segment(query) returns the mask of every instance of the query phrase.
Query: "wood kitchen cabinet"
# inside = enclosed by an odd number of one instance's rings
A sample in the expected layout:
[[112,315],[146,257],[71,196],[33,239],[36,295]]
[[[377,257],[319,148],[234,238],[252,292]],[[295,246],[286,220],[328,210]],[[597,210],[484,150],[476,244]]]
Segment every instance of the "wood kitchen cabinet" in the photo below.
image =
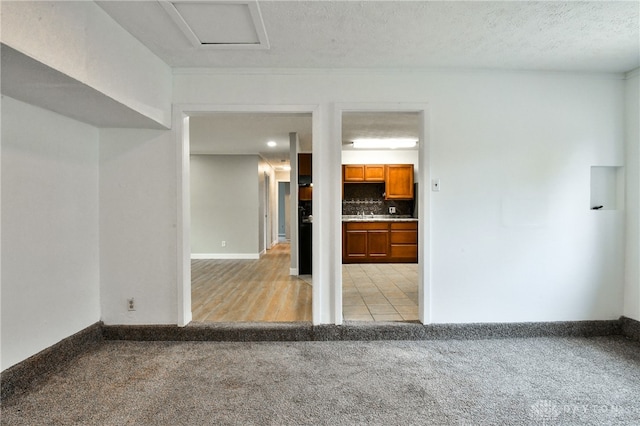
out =
[[299,201],[311,201],[312,199],[312,187],[310,186],[300,186],[299,189],[299,193],[298,198],[299,196]]
[[392,262],[417,262],[418,256],[418,222],[392,222],[390,225],[390,258]]
[[343,182],[349,183],[350,182],[384,182],[385,178],[385,165],[343,165]]
[[379,261],[384,261],[388,258],[389,240],[388,223],[382,222],[348,222],[343,224],[343,263],[365,263]]
[[417,222],[343,222],[343,263],[417,263]]
[[414,199],[414,168],[412,164],[402,164],[398,165],[385,165],[385,200],[393,200]]
[[343,165],[343,184],[356,183],[385,183],[385,200],[410,200],[414,198],[414,166],[410,164],[376,165],[351,165]]
[[298,174],[299,182],[302,181],[301,177],[303,177],[307,184],[303,186],[299,186],[299,192],[298,197],[299,201],[312,201],[312,186],[308,183],[312,181],[312,154],[306,153],[298,154]]
[[312,154],[306,153],[298,154],[298,176],[307,176],[312,177]]

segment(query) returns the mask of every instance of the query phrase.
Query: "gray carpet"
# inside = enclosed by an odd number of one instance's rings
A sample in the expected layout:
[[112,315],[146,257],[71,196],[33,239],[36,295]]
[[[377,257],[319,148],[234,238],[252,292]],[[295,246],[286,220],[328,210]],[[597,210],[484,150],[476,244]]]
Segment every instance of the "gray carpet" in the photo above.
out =
[[218,342],[129,342],[107,341],[96,349],[80,356],[69,365],[27,393],[15,395],[2,403],[2,425],[78,424],[87,425],[355,425],[459,425],[640,425],[640,343],[621,337],[614,337],[423,341],[222,343]]

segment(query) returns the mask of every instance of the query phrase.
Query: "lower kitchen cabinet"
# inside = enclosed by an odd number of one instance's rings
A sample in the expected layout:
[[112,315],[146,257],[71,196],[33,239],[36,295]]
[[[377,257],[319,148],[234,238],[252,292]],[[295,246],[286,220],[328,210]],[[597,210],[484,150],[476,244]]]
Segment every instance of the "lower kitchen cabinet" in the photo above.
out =
[[417,262],[417,245],[418,239],[417,226],[417,222],[407,222],[393,223],[390,224],[390,257],[397,262]]
[[343,263],[417,263],[417,222],[343,222]]

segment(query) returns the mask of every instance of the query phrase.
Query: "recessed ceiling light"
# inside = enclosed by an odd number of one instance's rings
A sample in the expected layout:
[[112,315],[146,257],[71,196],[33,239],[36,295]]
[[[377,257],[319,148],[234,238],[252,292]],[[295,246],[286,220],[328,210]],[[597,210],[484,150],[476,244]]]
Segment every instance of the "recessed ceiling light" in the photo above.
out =
[[275,141],[268,141],[267,144],[270,147],[275,147],[277,145]]
[[284,165],[283,167],[282,165],[282,170],[285,171],[290,171],[291,169],[292,168],[288,165]]
[[403,138],[390,138],[386,139],[357,139],[353,141],[353,147],[359,149],[385,149],[408,148],[412,148],[416,146],[417,140],[413,139]]

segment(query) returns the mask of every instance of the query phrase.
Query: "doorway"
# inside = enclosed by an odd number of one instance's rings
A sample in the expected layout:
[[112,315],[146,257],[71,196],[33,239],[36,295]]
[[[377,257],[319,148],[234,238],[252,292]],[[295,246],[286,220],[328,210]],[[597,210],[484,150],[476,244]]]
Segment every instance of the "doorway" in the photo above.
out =
[[[342,318],[347,321],[417,321],[428,323],[430,319],[430,283],[429,276],[430,258],[429,237],[430,173],[427,104],[339,104],[335,110],[335,133],[340,144],[342,164],[349,163],[362,166],[372,165],[366,184],[354,185],[355,175],[351,175],[351,183],[344,184],[346,169],[342,169],[342,230],[341,234],[342,266],[339,293]],[[386,166],[410,167],[414,168],[412,194],[400,196],[397,200],[406,199],[406,205],[394,205],[386,194],[389,175],[384,171]],[[412,148],[382,150],[380,146],[356,151],[353,147],[353,139],[379,139],[409,139],[417,140],[417,145]],[[381,218],[405,216],[407,222],[378,223]],[[345,225],[349,218],[355,221],[354,229],[347,229]],[[346,252],[347,244],[351,253]]]
[[278,181],[278,242],[282,243],[290,241],[291,237],[290,210],[291,203],[290,186],[290,181]]
[[[299,131],[304,138],[311,138],[311,114],[239,113],[215,112],[194,114],[188,118],[190,177],[189,181],[190,243],[191,309],[194,320],[206,322],[273,322],[310,321],[312,289],[308,282],[290,274],[291,247],[287,240],[280,242],[278,237],[279,203],[273,202],[278,196],[278,181],[290,180],[290,160],[289,133]],[[284,214],[286,231],[286,220],[292,216]]]

